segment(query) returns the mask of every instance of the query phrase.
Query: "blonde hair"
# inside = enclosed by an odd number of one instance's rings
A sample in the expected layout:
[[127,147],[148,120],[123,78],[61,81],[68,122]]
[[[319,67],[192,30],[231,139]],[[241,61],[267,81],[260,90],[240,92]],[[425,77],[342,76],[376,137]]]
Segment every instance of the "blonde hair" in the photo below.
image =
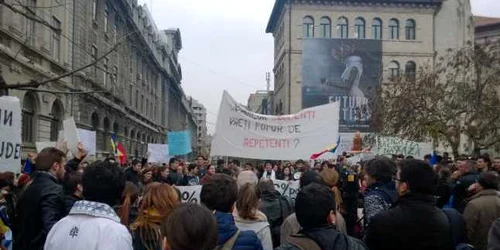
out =
[[342,195],[338,187],[339,177],[340,179],[339,173],[334,169],[326,168],[320,173],[323,180],[331,189],[335,196],[335,201],[337,205],[338,210],[343,210],[343,202]]
[[251,220],[258,220],[257,212],[259,203],[260,195],[259,190],[255,184],[251,183],[246,183],[238,189],[238,197],[236,202],[236,206],[238,214],[241,218]]

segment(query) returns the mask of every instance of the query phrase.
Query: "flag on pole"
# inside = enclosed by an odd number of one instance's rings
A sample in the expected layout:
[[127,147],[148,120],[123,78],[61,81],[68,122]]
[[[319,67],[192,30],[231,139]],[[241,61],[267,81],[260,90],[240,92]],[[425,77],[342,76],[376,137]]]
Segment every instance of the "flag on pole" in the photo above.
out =
[[122,165],[126,164],[127,160],[127,155],[125,149],[121,143],[118,143],[116,146],[116,157],[121,165]]
[[116,155],[117,151],[116,153],[117,143],[117,137],[115,133],[114,132],[111,136],[111,146],[114,154]]
[[326,149],[322,151],[311,155],[310,159],[313,160],[317,159],[318,158],[325,153],[329,152],[331,153],[335,153],[340,143],[340,137],[339,135],[337,142],[337,143]]

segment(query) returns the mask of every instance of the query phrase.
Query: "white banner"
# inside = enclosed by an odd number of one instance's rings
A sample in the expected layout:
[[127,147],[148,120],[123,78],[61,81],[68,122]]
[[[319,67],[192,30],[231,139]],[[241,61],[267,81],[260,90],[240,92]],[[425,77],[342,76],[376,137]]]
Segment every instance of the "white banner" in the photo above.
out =
[[411,141],[395,137],[389,137],[377,136],[377,153],[380,155],[393,155],[402,154],[406,157],[407,156],[412,156],[417,159],[423,159],[426,154],[432,154],[432,143],[423,143]]
[[73,117],[71,117],[63,121],[64,135],[64,137],[67,143],[67,146],[69,150],[73,155],[77,155],[78,149],[78,144],[80,141],[78,131]]
[[0,97],[0,172],[8,171],[16,173],[21,173],[21,145],[22,141],[21,134],[22,121],[21,116],[21,108],[19,99],[16,97],[8,96]]
[[148,162],[153,163],[169,163],[170,158],[169,155],[169,145],[167,144],[148,144]]
[[201,185],[196,185],[198,186],[176,186],[177,190],[178,188],[181,194],[181,199],[183,203],[196,203],[200,204],[200,195],[202,187]]
[[275,190],[279,191],[281,195],[282,195],[289,198],[292,202],[292,204],[295,204],[295,200],[300,188],[300,186],[299,181],[290,181],[277,180],[273,181],[275,188]]
[[296,114],[280,116],[261,115],[248,111],[246,107],[236,102],[228,93],[224,91],[218,117],[215,134],[212,141],[211,152],[213,156],[226,156],[256,159],[279,160],[286,160],[309,159],[312,154],[321,151],[337,142],[339,126],[339,106],[338,102],[305,109]]

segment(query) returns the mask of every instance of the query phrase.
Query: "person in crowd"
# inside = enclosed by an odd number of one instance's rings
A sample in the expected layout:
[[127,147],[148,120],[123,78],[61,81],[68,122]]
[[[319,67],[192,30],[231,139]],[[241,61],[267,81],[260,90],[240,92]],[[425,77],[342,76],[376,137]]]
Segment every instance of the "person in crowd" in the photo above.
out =
[[142,186],[139,188],[144,189],[145,189],[146,186],[154,182],[153,177],[154,168],[152,167],[147,167],[142,171],[141,182]]
[[132,162],[132,167],[127,169],[125,172],[126,176],[126,180],[131,182],[138,186],[140,185],[141,179],[141,174],[142,166],[141,162],[137,159],[134,159]]
[[457,180],[454,184],[452,193],[453,197],[453,208],[457,209],[459,212],[463,213],[466,204],[465,203],[466,198],[469,196],[469,187],[475,183],[476,183],[479,178],[479,174],[475,171],[474,162],[465,158],[460,158],[457,162],[458,168],[458,172],[457,172],[459,176]]
[[56,223],[49,232],[44,248],[46,250],[59,250],[63,249],[82,250],[94,249],[97,250],[132,250],[132,238],[127,228],[120,223],[120,219],[116,214],[112,207],[118,204],[124,190],[126,179],[124,172],[116,162],[108,161],[97,161],[85,169],[82,178],[83,192],[84,200],[77,201],[72,208],[68,216]]
[[431,166],[420,160],[406,160],[403,161],[395,177],[398,200],[394,207],[380,212],[371,218],[370,225],[367,230],[366,235],[366,244],[370,250],[380,250],[378,249],[391,250],[401,249],[410,250],[449,250],[454,249],[452,242],[450,222],[447,217],[435,204],[435,199],[433,195],[435,193],[437,181],[437,176]]
[[339,181],[340,177],[337,171],[334,169],[324,168],[320,173],[321,176],[324,182],[331,188],[335,195],[335,199],[337,206],[337,211],[341,213],[344,213],[343,202],[342,195],[339,188],[338,189]]
[[161,244],[160,225],[168,216],[175,206],[180,204],[178,193],[173,187],[167,184],[155,183],[151,183],[147,188],[140,205],[138,216],[134,223],[131,224],[130,228],[133,235],[133,242],[134,250],[161,250]]
[[291,173],[291,168],[289,166],[285,166],[283,169],[282,180],[288,181],[292,181],[295,180],[292,171]]
[[195,165],[197,166],[198,170],[198,175],[200,179],[201,179],[205,176],[207,171],[206,167],[206,163],[207,159],[203,156],[202,155],[198,155],[195,161]]
[[487,239],[490,228],[495,219],[500,217],[500,199],[498,191],[498,187],[500,183],[498,175],[496,172],[485,172],[480,175],[476,189],[477,193],[468,199],[469,201],[466,206],[463,214],[467,228],[468,237],[471,241],[471,244],[478,250],[487,250]]
[[241,230],[250,230],[256,233],[262,244],[264,250],[272,250],[273,246],[270,228],[266,215],[259,210],[260,191],[258,190],[257,185],[258,180],[256,175],[250,171],[242,171],[237,179],[238,191],[236,204],[236,208],[233,212],[233,214],[236,226]]
[[243,170],[246,171],[254,171],[255,169],[252,164],[253,163],[248,162],[246,163],[245,164]]
[[[84,148],[83,144],[80,141],[77,146],[77,152],[73,159],[70,160],[66,163],[65,168],[66,174],[67,174],[78,171],[82,172],[82,169],[80,165],[83,160],[87,155],[87,151]],[[64,151],[62,151],[65,153],[68,153]],[[65,150],[67,151],[67,147]]]
[[236,159],[231,161],[231,166],[230,168],[233,173],[234,176],[238,176],[241,171],[243,171],[243,169],[240,164],[240,161]]
[[488,244],[487,249],[490,250],[500,250],[500,218],[497,218],[493,223],[489,231],[488,236]]
[[435,195],[437,198],[436,204],[439,208],[443,208],[448,202],[451,196],[451,187],[452,189],[451,182],[451,171],[447,168],[443,168],[439,171],[438,176],[438,182],[436,191]]
[[206,182],[209,177],[215,174],[216,174],[216,167],[214,165],[210,165],[207,169],[207,174],[201,179],[200,184],[202,184],[202,185]]
[[293,213],[293,207],[290,200],[285,197],[278,192],[274,187],[272,180],[268,179],[264,179],[259,182],[258,187],[261,193],[259,206],[259,210],[263,212],[267,218],[270,227],[273,246],[275,248],[280,246],[280,233],[281,227],[284,221],[287,217]]
[[476,164],[478,172],[481,173],[489,171],[490,168],[491,170],[491,159],[486,155],[482,155],[477,158],[477,164]]
[[276,178],[277,180],[281,180],[283,178],[282,176],[283,174],[282,169],[280,165],[281,164],[275,163],[274,162],[273,169],[274,173],[275,171]]
[[332,249],[361,250],[366,249],[365,245],[360,241],[337,231],[335,227],[337,211],[336,207],[334,194],[327,186],[315,183],[306,186],[298,193],[295,206],[297,219],[302,229],[298,235],[293,235],[287,238],[277,250],[323,249]]
[[166,166],[162,166],[157,168],[155,173],[154,176],[154,181],[157,182],[170,184],[172,183],[169,183],[170,179],[169,181],[170,168]]
[[216,164],[216,173],[222,173],[224,168],[225,168],[225,164],[226,165],[224,160],[222,159],[218,159],[216,162],[217,166]]
[[217,229],[217,223],[211,212],[206,208],[200,205],[192,203],[188,203],[176,207],[162,224],[160,229],[163,238],[164,248],[162,249],[171,250],[212,250],[216,247],[218,238]]
[[15,174],[12,172],[5,172],[0,174],[0,249],[5,250],[11,250],[13,241],[12,234],[12,220],[15,214],[15,198],[13,194],[13,191],[15,187]]
[[82,175],[82,173],[78,171],[69,174],[65,176],[63,183],[63,189],[65,194],[64,198],[65,204],[65,211],[64,215],[68,215],[75,202],[83,199]]
[[492,168],[491,170],[496,172],[499,173],[500,173],[500,157],[496,157],[493,159]]
[[237,199],[238,189],[236,182],[232,177],[222,174],[215,174],[206,179],[200,194],[200,200],[208,209],[212,211],[216,219],[218,228],[218,237],[217,246],[223,249],[244,250],[259,250],[263,249],[261,242],[254,231],[241,231],[236,227],[232,213]]
[[397,196],[395,188],[395,184],[392,178],[396,170],[396,163],[387,157],[380,156],[368,161],[364,167],[365,172],[364,177],[367,186],[367,190],[364,199],[364,219],[365,225],[369,225],[371,218],[382,211],[389,209],[396,200]]
[[65,153],[53,147],[49,147],[42,150],[36,158],[36,171],[33,175],[33,181],[24,192],[17,205],[14,231],[15,241],[14,249],[19,250],[36,250],[43,249],[44,244],[48,233],[54,224],[61,219],[65,212],[63,191],[59,181],[63,179],[65,175],[66,155]]
[[200,184],[200,179],[198,176],[198,168],[196,164],[189,164],[188,167],[188,171],[187,175],[184,176],[184,179],[183,184],[189,186],[195,186]]
[[278,179],[277,178],[275,171],[273,170],[273,166],[272,162],[269,162],[269,161],[264,164],[264,171],[263,175],[261,179],[265,178],[270,179],[274,181]]
[[395,156],[395,160],[396,162],[401,161],[403,161],[405,158],[406,157],[402,154],[397,155]]
[[139,189],[134,183],[127,181],[122,195],[120,205],[115,209],[120,218],[120,222],[127,227],[137,219],[138,211],[136,203],[139,197]]
[[[170,170],[169,177],[169,183],[171,183],[171,185],[182,186],[183,184],[183,173],[182,168],[178,168],[180,167],[180,163],[179,159],[175,158],[171,158],[169,161],[169,166]],[[178,170],[180,169],[181,171]]]

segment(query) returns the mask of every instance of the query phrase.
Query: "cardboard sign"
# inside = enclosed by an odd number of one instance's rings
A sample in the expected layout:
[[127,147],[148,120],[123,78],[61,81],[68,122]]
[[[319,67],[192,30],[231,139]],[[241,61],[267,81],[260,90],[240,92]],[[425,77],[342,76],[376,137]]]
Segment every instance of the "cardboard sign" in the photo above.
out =
[[187,131],[173,132],[168,132],[167,135],[168,139],[169,151],[170,155],[184,155],[188,154],[192,152],[191,143],[191,135],[189,130],[185,130]]
[[276,190],[282,195],[289,198],[292,202],[292,204],[295,204],[295,200],[300,188],[300,186],[299,181],[291,181],[275,180],[273,182]]
[[200,195],[202,187],[201,185],[196,185],[198,186],[176,186],[176,188],[178,188],[181,194],[181,198],[183,203],[200,203]]
[[21,134],[22,122],[20,100],[16,97],[8,96],[0,97],[0,171],[3,172],[8,171],[16,173],[21,173],[21,149],[22,139]]
[[380,155],[393,155],[402,154],[405,156],[412,156],[418,159],[423,159],[426,154],[432,154],[432,143],[426,143],[416,142],[395,137],[388,137],[378,136],[377,139],[377,153]]
[[167,144],[148,144],[148,162],[153,163],[169,163],[170,158],[169,155],[169,145]]
[[68,149],[73,155],[77,155],[78,149],[78,144],[80,140],[77,128],[73,117],[71,117],[63,121],[64,135],[64,139],[66,140]]
[[79,138],[82,143],[84,148],[87,152],[88,155],[96,155],[96,131],[92,131],[83,129],[77,129],[78,135]]

